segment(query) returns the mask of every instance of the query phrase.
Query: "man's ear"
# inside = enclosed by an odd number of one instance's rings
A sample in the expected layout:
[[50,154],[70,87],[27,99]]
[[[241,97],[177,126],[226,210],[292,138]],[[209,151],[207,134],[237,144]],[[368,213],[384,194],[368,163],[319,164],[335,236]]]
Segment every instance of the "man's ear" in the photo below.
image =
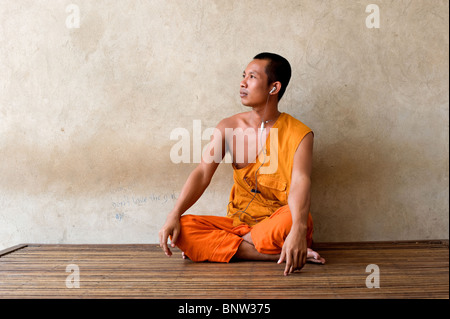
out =
[[[271,86],[270,85],[271,90],[269,94],[272,95],[277,95],[280,90],[282,85],[281,82],[277,81],[275,82],[273,82]],[[276,89],[273,89],[274,88]]]

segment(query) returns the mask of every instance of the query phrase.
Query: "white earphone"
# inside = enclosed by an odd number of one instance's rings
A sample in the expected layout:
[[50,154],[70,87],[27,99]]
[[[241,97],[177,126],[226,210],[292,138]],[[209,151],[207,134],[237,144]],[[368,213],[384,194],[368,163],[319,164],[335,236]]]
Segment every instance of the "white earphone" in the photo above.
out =
[[273,93],[276,89],[276,87],[274,86],[269,93],[269,94]]

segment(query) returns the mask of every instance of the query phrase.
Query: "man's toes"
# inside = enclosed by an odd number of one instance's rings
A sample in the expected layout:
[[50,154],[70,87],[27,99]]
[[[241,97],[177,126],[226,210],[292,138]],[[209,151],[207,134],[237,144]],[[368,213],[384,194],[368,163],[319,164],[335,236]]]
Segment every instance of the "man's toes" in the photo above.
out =
[[325,259],[320,256],[320,254],[315,251],[311,250],[313,249],[308,248],[307,255],[307,261],[312,263],[323,264],[325,263]]
[[317,252],[312,250],[313,249],[308,248],[307,253],[307,258],[309,258],[318,259],[320,256]]
[[320,264],[325,264],[325,259],[319,256],[316,260],[316,258],[307,258],[307,262],[311,263]]
[[182,258],[185,259],[189,259],[189,258],[183,251],[182,253]]

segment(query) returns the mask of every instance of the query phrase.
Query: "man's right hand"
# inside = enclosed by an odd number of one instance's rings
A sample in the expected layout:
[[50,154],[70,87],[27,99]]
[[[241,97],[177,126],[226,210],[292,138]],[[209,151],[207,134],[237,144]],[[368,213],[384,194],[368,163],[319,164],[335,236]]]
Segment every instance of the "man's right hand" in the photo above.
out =
[[170,246],[173,248],[175,247],[178,236],[180,232],[181,227],[179,218],[177,216],[173,217],[169,215],[164,225],[160,230],[159,232],[160,246],[168,257],[169,256],[173,255],[168,245],[168,241],[170,235],[171,238],[171,242]]

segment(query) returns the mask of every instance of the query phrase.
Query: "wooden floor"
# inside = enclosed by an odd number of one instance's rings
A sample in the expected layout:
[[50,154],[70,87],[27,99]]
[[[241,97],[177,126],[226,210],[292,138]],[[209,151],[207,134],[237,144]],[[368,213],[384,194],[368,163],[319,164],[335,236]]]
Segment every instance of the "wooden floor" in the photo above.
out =
[[[448,241],[432,241],[428,242],[366,243],[344,243],[316,244],[315,248],[327,261],[326,265],[307,264],[301,271],[287,277],[282,276],[284,266],[271,262],[232,262],[228,264],[208,263],[197,263],[182,259],[179,250],[170,258],[165,257],[157,245],[39,245],[35,244],[21,245],[0,252],[0,298],[179,298],[262,299],[318,298],[449,298],[449,266]],[[379,266],[380,288],[366,288],[366,277],[372,274],[365,270],[370,263]],[[73,285],[76,274],[65,268],[70,265],[76,265],[79,270],[79,288],[68,288],[66,284]]]

